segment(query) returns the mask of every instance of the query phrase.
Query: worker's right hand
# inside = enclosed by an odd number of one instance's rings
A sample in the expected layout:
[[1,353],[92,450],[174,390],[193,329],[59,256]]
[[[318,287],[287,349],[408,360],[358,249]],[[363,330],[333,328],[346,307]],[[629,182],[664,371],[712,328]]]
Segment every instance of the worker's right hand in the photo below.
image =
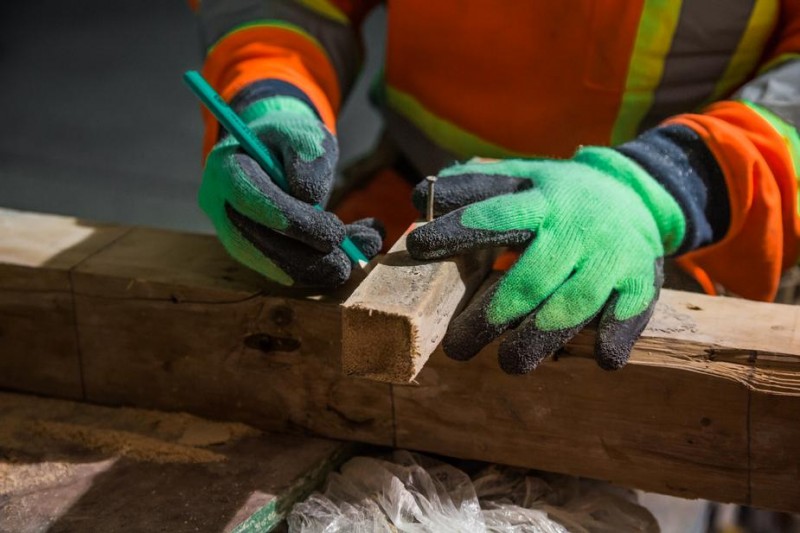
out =
[[338,154],[337,140],[310,106],[301,100],[290,96],[271,96],[251,102],[239,114],[251,129],[283,165],[290,192],[284,192],[256,162],[240,148],[238,141],[232,135],[224,135],[211,151],[206,161],[199,197],[200,206],[210,218],[222,243],[232,256],[250,268],[283,285],[294,286],[335,287],[346,281],[351,273],[351,261],[338,246],[347,234],[368,258],[374,256],[382,246],[382,230],[374,219],[365,220],[346,226],[333,214],[315,209],[314,204],[325,204],[331,191]]

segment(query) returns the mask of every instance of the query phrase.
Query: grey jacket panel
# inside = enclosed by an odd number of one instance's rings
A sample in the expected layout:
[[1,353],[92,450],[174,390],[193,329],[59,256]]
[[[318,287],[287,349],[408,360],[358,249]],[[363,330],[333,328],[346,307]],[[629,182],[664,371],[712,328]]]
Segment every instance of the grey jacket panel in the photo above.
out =
[[764,73],[745,85],[734,94],[733,98],[750,101],[769,110],[796,128],[800,127],[800,59],[791,59]]

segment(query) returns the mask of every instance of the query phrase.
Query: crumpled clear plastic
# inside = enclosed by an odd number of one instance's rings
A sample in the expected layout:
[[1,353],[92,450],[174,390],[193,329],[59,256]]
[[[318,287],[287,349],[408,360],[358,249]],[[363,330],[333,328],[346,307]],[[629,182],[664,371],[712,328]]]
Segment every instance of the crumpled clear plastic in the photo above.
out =
[[605,483],[551,474],[536,474],[525,470],[492,465],[470,476],[451,465],[419,454],[396,450],[389,458],[356,457],[344,464],[340,470],[329,475],[323,493],[314,493],[304,501],[296,504],[287,519],[290,533],[329,533],[348,532],[363,533],[394,532],[411,533],[550,533],[657,532],[659,528],[653,516],[636,502],[634,493]]

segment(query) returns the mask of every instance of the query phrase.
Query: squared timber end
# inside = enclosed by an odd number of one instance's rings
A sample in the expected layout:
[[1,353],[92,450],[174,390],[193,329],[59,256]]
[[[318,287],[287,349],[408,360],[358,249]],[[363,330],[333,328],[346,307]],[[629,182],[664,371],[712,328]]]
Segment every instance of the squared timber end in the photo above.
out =
[[346,374],[390,383],[407,384],[413,381],[444,336],[451,320],[482,283],[490,269],[494,256],[491,251],[485,250],[440,260],[418,261],[411,257],[406,248],[406,239],[404,235],[373,269],[342,306],[342,368]]
[[419,330],[409,317],[399,314],[362,307],[355,306],[347,308],[342,314],[343,334],[342,370],[347,375],[391,383],[404,384],[412,382],[421,369],[431,352],[421,353],[418,344]]

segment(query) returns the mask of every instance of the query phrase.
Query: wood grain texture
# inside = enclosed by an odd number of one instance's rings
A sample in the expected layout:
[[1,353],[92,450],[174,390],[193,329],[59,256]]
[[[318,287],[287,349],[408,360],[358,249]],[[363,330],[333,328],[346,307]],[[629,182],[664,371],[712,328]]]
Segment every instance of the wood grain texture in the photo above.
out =
[[[611,373],[600,370],[592,359],[594,334],[590,329],[580,334],[563,352],[527,376],[505,376],[496,365],[496,344],[488,347],[469,363],[453,362],[436,350],[418,377],[419,386],[391,385],[341,375],[341,304],[352,292],[352,286],[326,296],[282,292],[231,261],[214,238],[134,228],[70,268],[66,296],[73,303],[87,399],[96,403],[123,404],[187,411],[218,418],[243,421],[265,429],[316,434],[593,477],[658,492],[800,512],[800,335],[797,330],[800,308],[663,290],[655,315],[623,370]],[[57,336],[57,330],[36,330],[41,339],[30,340],[31,329],[8,333],[9,303],[0,305],[5,365],[24,364],[27,343],[46,343],[46,356],[57,358],[75,348],[42,339]],[[4,257],[2,269],[21,269],[34,285],[53,275],[46,267],[16,264],[14,257]],[[48,309],[35,307],[38,291],[20,291],[16,297],[44,320]],[[43,394],[64,395],[56,386]]]
[[340,369],[340,293],[325,296],[293,294],[277,287],[232,261],[214,237],[135,229],[73,271],[75,301],[87,399],[101,403],[124,403],[156,408],[187,410],[218,418],[234,419],[268,429],[299,431],[379,444],[392,444],[391,398],[388,385],[377,385],[344,376]]
[[342,367],[346,374],[384,382],[404,384],[412,382],[442,339],[451,320],[482,283],[491,268],[493,254],[487,250],[435,262],[415,261],[408,253],[406,247],[406,234],[393,246],[343,304],[342,315]]
[[768,501],[771,507],[786,509],[798,509],[800,500],[800,459],[798,451],[800,444],[800,395],[797,391],[800,386],[800,375],[797,369],[797,361],[792,357],[769,357],[762,354],[754,354],[755,366],[750,377],[751,389],[749,412],[750,453],[748,458],[750,473],[751,501]]
[[594,332],[584,331],[559,356],[525,377],[508,376],[496,371],[497,343],[489,347],[467,365],[449,360],[438,350],[419,377],[420,388],[394,387],[397,446],[526,466],[540,464],[546,469],[609,480],[646,490],[690,498],[697,497],[782,509],[800,508],[800,432],[796,423],[800,398],[800,338],[793,327],[800,315],[797,307],[729,299],[665,290],[657,305],[656,314],[634,349],[630,363],[621,371],[611,373],[600,370],[593,360]]
[[79,351],[75,325],[74,304],[71,291],[70,270],[90,256],[120,237],[128,229],[91,223],[68,217],[55,217],[4,209],[0,209],[0,386],[37,393],[52,394],[75,399],[83,397]]

